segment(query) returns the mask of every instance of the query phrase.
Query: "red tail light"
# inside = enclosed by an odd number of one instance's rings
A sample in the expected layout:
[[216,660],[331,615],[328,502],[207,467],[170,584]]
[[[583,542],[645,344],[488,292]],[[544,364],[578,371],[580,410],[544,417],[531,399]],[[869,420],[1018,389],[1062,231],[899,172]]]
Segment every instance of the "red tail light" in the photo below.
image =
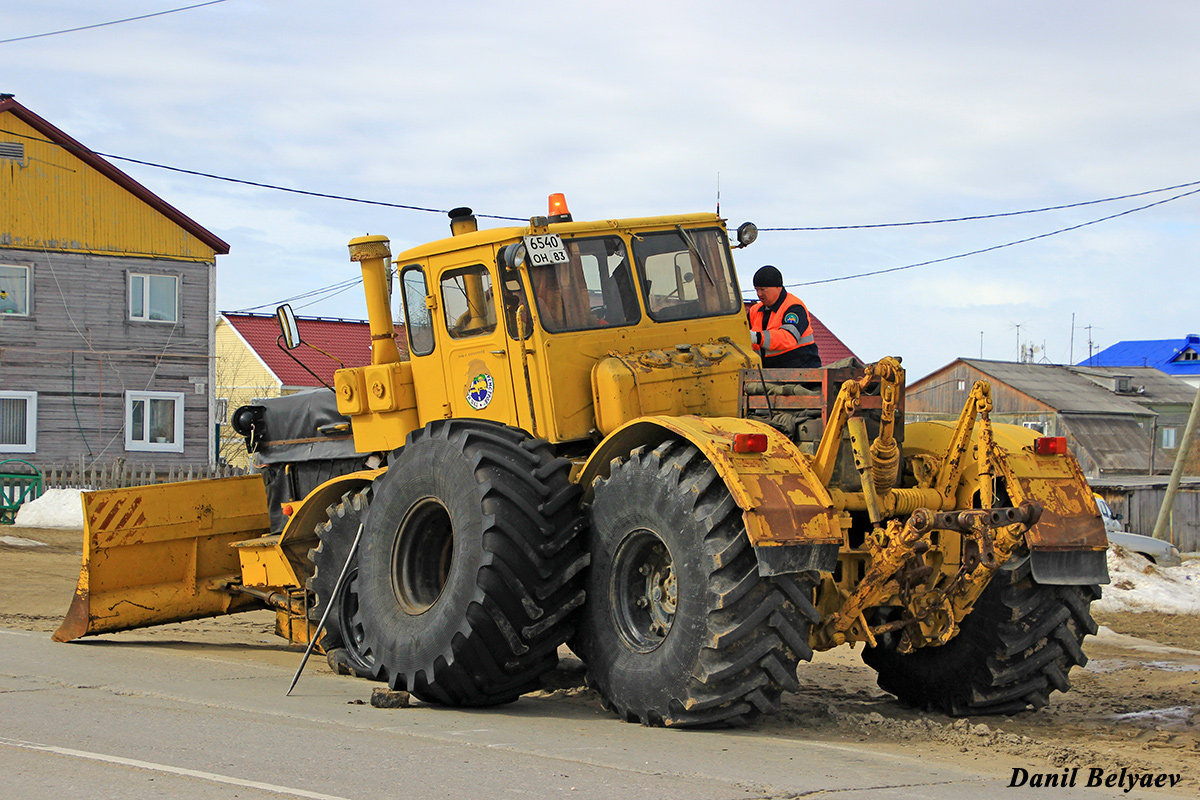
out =
[[1039,455],[1062,455],[1067,454],[1068,450],[1066,437],[1040,437],[1035,440],[1034,451]]
[[767,448],[767,435],[763,433],[740,433],[734,435],[732,448],[735,453],[758,453],[765,452]]

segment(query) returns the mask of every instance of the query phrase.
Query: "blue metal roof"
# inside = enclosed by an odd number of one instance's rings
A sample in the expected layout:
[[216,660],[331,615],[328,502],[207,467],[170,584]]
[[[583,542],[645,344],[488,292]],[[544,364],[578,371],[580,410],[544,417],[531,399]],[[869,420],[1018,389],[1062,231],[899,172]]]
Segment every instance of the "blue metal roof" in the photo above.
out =
[[1115,367],[1152,367],[1172,375],[1200,376],[1200,335],[1190,334],[1180,339],[1125,341],[1119,342],[1080,362],[1076,366]]

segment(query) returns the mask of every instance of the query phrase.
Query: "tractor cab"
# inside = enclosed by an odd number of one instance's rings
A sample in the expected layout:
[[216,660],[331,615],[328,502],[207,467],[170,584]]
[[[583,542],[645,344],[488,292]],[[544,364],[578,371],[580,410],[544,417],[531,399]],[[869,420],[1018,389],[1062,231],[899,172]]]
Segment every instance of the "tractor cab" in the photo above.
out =
[[[451,237],[408,250],[394,258],[399,287],[398,309],[405,326],[410,362],[387,366],[383,383],[357,380],[375,367],[340,371],[338,390],[343,413],[353,416],[356,442],[361,452],[391,450],[404,444],[400,434],[438,418],[479,418],[505,423],[586,453],[600,438],[631,419],[648,414],[728,415],[737,412],[737,371],[755,364],[724,220],[712,213],[587,222],[574,222],[561,195],[552,195],[548,217],[532,217],[528,226],[480,230],[468,208],[451,211]],[[371,323],[392,313],[383,295],[367,289]],[[740,227],[738,248],[754,240],[753,225]],[[389,329],[380,323],[380,335],[386,339]]]

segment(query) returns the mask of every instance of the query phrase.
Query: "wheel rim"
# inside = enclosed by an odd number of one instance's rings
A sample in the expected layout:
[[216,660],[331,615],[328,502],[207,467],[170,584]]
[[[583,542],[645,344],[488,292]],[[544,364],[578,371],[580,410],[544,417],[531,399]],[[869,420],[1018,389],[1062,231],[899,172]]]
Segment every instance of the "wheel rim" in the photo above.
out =
[[638,529],[625,536],[614,556],[610,589],[610,603],[618,632],[627,645],[639,652],[649,652],[661,645],[668,635],[674,620],[677,600],[677,582],[670,552],[660,537],[649,529]]
[[343,588],[338,601],[338,623],[342,632],[343,644],[364,663],[369,663],[370,659],[366,654],[364,646],[364,628],[359,611],[358,580],[358,569],[354,568],[347,574]]
[[397,602],[404,611],[411,615],[419,615],[430,609],[437,601],[448,582],[453,556],[453,526],[447,509],[435,498],[426,498],[413,506],[402,522],[393,550],[392,585]]

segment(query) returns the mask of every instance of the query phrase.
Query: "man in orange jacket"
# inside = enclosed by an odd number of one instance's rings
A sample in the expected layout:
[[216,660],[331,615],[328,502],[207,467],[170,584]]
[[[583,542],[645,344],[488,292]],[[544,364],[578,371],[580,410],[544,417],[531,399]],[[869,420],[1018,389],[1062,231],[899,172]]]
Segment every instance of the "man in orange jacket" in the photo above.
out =
[[810,368],[822,366],[807,308],[801,300],[785,290],[781,273],[775,266],[767,265],[759,269],[754,275],[753,282],[759,301],[748,310],[753,345],[762,357],[764,367]]

